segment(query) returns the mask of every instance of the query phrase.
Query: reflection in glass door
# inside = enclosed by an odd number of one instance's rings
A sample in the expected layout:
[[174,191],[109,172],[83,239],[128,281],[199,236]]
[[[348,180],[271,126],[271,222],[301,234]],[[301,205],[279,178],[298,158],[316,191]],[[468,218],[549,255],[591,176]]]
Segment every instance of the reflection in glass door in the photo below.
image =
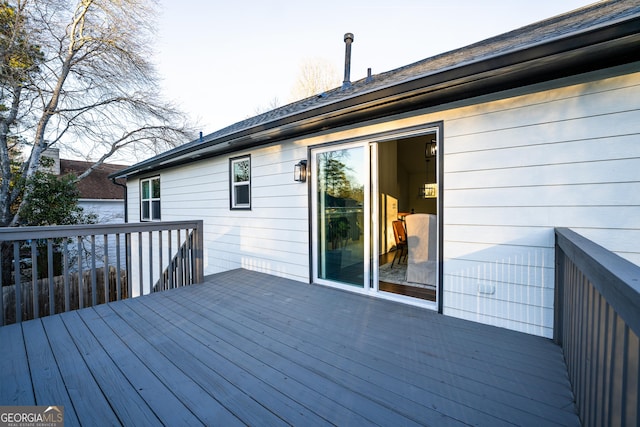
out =
[[368,144],[351,145],[312,150],[312,174],[313,208],[312,223],[314,238],[313,256],[314,268],[314,276],[317,281],[363,288],[369,284],[369,241],[370,225],[364,214],[369,211],[369,173]]

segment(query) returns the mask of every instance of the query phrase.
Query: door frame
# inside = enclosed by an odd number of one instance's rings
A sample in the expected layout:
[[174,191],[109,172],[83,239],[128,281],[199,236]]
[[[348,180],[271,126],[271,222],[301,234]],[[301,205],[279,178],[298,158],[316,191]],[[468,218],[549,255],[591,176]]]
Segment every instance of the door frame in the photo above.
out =
[[[373,238],[373,244],[369,245],[374,251],[375,256],[371,257],[373,264],[368,270],[373,273],[369,278],[369,282],[373,281],[373,286],[358,288],[349,285],[335,286],[352,292],[363,293],[377,297],[399,301],[404,303],[428,308],[443,314],[443,297],[444,277],[443,270],[444,246],[443,242],[444,186],[444,121],[436,121],[423,124],[356,137],[343,139],[307,147],[307,157],[309,166],[308,193],[309,237],[309,283],[318,283],[328,287],[335,284],[314,281],[316,269],[314,255],[315,235],[314,224],[316,224],[313,200],[316,195],[313,191],[313,183],[316,178],[313,174],[312,151],[319,149],[328,150],[342,146],[363,144],[367,147],[374,147],[367,150],[376,160],[375,171],[373,175],[372,159],[370,158],[368,170],[370,186],[369,190],[370,210],[364,214],[369,216],[369,228],[374,232],[364,236],[368,240]],[[425,135],[435,133],[437,150],[436,155],[436,172],[438,188],[437,209],[437,248],[438,252],[437,271],[436,299],[435,303],[410,297],[398,296],[378,290],[378,267],[379,237],[378,216],[379,208],[377,161],[377,143]]]

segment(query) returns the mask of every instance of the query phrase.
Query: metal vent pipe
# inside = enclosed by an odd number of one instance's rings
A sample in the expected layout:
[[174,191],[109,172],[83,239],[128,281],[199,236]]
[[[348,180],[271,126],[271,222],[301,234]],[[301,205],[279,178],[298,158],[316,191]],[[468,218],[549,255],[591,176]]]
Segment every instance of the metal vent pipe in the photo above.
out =
[[344,79],[342,89],[346,89],[351,87],[350,74],[351,52],[351,45],[354,40],[354,35],[351,33],[347,33],[344,35],[345,49],[345,64]]

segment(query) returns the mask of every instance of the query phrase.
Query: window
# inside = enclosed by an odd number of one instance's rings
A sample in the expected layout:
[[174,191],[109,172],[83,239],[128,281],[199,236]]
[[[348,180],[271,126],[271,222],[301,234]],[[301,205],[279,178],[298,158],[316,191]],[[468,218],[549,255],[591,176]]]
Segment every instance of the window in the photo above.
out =
[[249,155],[244,157],[230,159],[230,209],[251,209],[251,199],[250,194],[251,190],[250,185],[251,176],[250,163],[250,159]]
[[158,221],[161,219],[160,212],[160,178],[157,177],[150,178],[141,180],[141,221]]

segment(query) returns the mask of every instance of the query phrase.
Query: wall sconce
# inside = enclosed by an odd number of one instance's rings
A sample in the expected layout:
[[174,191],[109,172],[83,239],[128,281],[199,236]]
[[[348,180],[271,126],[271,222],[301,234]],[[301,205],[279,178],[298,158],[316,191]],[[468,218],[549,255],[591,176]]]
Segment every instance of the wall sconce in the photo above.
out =
[[305,182],[307,177],[307,160],[301,160],[295,165],[294,166],[294,181],[299,182]]
[[425,158],[434,157],[436,154],[437,150],[437,146],[435,140],[425,144]]

